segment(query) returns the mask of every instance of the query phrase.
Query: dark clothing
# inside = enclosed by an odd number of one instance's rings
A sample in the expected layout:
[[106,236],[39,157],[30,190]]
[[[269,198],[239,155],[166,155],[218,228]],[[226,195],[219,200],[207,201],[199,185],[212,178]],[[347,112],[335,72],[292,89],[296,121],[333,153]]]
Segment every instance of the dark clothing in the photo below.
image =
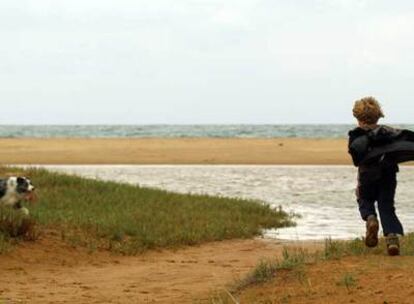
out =
[[378,204],[378,209],[384,234],[385,235],[392,233],[403,235],[403,228],[395,212],[394,200],[397,182],[396,175],[399,170],[398,163],[404,161],[414,159],[414,133],[407,130],[399,130],[386,126],[379,126],[374,129],[369,129],[357,128],[349,132],[349,143],[348,147],[354,163],[358,168],[358,184],[356,192],[359,209],[362,219],[366,220],[369,215],[376,215],[375,202]]
[[395,212],[394,202],[394,198],[397,184],[396,175],[398,171],[398,166],[386,166],[377,164],[372,166],[370,169],[365,168],[358,171],[358,186],[356,191],[360,214],[363,220],[366,220],[369,215],[376,215],[375,202],[378,204],[378,209],[384,234],[385,236],[391,233],[403,235],[404,233],[403,228]]
[[366,165],[377,162],[382,157],[386,155],[388,160],[395,163],[399,163],[407,161],[414,160],[414,131],[396,129],[386,126],[379,126],[374,129],[364,129],[359,127],[354,129],[349,132],[349,137],[348,150],[352,157],[355,166]]

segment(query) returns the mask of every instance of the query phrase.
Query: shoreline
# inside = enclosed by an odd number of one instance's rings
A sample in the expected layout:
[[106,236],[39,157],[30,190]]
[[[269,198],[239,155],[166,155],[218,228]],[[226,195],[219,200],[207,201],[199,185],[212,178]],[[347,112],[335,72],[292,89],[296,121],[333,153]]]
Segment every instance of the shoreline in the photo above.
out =
[[341,139],[274,138],[270,139],[257,138],[121,138],[0,138],[0,163],[4,165],[16,164],[27,165],[37,164],[42,165],[70,165],[102,165],[106,164],[119,165],[158,165],[162,164],[189,165],[205,164],[224,165],[351,165],[351,160],[347,152],[347,139]]

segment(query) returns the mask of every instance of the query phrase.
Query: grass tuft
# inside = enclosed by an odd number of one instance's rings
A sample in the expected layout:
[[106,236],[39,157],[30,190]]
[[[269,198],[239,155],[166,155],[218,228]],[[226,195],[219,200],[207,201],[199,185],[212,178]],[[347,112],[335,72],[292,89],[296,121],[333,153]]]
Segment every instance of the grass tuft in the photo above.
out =
[[369,248],[365,246],[363,239],[358,238],[353,240],[347,241],[338,240],[326,239],[324,249],[321,254],[321,258],[325,260],[340,259],[345,256],[357,256],[371,254],[382,254],[383,252],[382,248],[384,247],[384,240],[382,239],[377,247],[373,248]]
[[358,281],[354,276],[354,275],[350,273],[346,273],[346,275],[345,273],[339,282],[337,282],[338,287],[339,286],[345,286],[349,293],[353,288],[355,288],[357,285]]
[[256,266],[247,276],[247,277],[240,281],[236,289],[242,289],[248,286],[257,284],[264,283],[271,280],[276,276],[277,272],[280,268],[277,260],[266,259],[262,259]]
[[9,252],[11,248],[11,244],[9,239],[2,233],[0,233],[0,254],[3,254]]
[[254,285],[261,284],[272,280],[277,276],[278,271],[283,270],[298,270],[298,273],[303,273],[299,270],[307,263],[313,262],[314,256],[308,253],[305,249],[301,248],[291,248],[293,249],[283,248],[282,260],[274,259],[262,259],[248,275],[234,284],[234,287],[230,290],[237,292],[249,286]]
[[285,247],[283,250],[282,255],[282,259],[279,263],[278,268],[283,269],[291,270],[303,265],[307,262],[309,262],[312,256],[304,249],[302,248],[293,248],[289,249]]
[[0,206],[0,235],[2,236],[3,242],[12,238],[17,238],[22,239],[28,241],[35,241],[38,237],[39,234],[36,225],[36,220],[32,218],[24,216],[17,211],[13,209],[8,207],[4,207]]
[[414,233],[410,233],[401,239],[401,254],[403,255],[410,256],[414,256]]

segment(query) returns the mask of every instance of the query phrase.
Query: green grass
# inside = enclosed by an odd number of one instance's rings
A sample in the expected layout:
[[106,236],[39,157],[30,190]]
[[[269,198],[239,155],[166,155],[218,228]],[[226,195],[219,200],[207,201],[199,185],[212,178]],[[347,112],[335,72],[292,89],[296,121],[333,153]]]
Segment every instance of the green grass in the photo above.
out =
[[35,241],[38,237],[38,231],[36,225],[36,221],[30,217],[26,217],[21,213],[17,212],[11,208],[2,206],[0,206],[0,254],[7,252],[11,249],[11,244],[16,241],[20,239],[27,241]]
[[8,253],[11,247],[11,246],[9,238],[7,238],[4,234],[0,232],[0,254]]
[[235,283],[231,288],[232,293],[237,292],[249,286],[254,285],[265,283],[274,279],[280,270],[298,270],[307,263],[311,263],[315,261],[315,256],[309,253],[305,250],[301,248],[283,248],[282,259],[261,259],[254,269],[244,278]]
[[[261,234],[263,229],[282,227],[292,225],[291,216],[279,209],[275,210],[265,204],[256,201],[200,195],[180,194],[159,190],[112,182],[106,182],[49,172],[45,170],[35,169],[24,170],[6,168],[0,169],[0,175],[13,174],[25,175],[30,177],[38,190],[39,202],[29,209],[39,229],[56,229],[63,239],[74,245],[86,246],[90,249],[103,248],[126,254],[136,254],[149,249],[199,244],[205,242],[239,238],[249,238]],[[0,245],[5,242],[0,240]]]
[[342,277],[340,281],[338,282],[337,283],[338,286],[344,286],[348,291],[349,292],[354,288],[357,286],[358,281],[353,274],[349,273],[345,273]]
[[280,268],[280,265],[277,260],[268,259],[264,259],[259,261],[259,262],[253,270],[242,280],[231,290],[240,290],[248,286],[263,283],[269,281],[275,277],[277,272]]

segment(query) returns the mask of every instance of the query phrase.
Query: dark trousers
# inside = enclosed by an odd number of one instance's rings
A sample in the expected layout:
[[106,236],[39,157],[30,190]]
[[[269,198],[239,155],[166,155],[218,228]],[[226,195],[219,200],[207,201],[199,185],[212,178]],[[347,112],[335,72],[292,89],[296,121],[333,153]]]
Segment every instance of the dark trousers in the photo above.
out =
[[385,236],[391,233],[403,235],[404,233],[403,228],[395,212],[394,200],[397,183],[396,176],[398,170],[398,166],[374,166],[366,168],[360,168],[358,176],[357,199],[359,205],[359,209],[362,219],[367,220],[368,215],[376,215],[375,202],[377,202],[383,232]]

